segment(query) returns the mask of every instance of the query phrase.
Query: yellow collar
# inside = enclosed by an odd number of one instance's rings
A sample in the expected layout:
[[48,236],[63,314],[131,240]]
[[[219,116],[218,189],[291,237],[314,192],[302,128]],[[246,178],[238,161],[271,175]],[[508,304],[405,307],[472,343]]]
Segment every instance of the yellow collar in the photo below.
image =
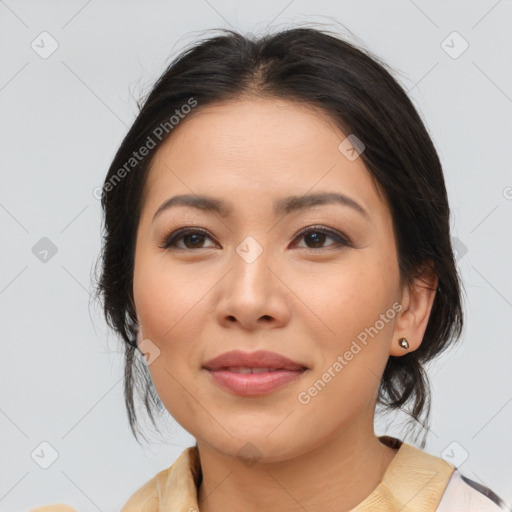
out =
[[[355,508],[351,512],[435,512],[455,467],[441,458],[429,454],[411,445],[389,436],[380,436],[379,440],[390,447],[399,449],[386,471],[380,484]],[[121,512],[156,512],[160,511],[171,512],[188,512],[192,510],[198,511],[197,492],[202,477],[198,449],[194,446],[186,448],[171,467],[159,473],[136,492],[125,505]]]

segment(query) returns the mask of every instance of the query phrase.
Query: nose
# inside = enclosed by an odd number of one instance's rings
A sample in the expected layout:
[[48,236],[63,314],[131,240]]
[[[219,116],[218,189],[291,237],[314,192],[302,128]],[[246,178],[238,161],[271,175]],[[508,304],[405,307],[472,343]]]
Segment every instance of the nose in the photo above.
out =
[[219,294],[217,305],[217,321],[225,327],[237,325],[246,330],[253,330],[261,328],[273,328],[285,326],[290,318],[290,291],[284,283],[276,259],[272,258],[269,251],[258,251],[254,255],[254,247],[249,246],[249,258],[242,243],[231,259],[230,264],[231,269],[220,284]]

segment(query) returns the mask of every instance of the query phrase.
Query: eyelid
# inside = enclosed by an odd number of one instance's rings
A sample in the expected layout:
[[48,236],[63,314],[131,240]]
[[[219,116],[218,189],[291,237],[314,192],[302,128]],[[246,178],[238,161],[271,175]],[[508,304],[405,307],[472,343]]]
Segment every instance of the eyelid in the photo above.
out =
[[[332,246],[337,246],[356,247],[347,235],[335,229],[320,225],[310,225],[303,228],[296,233],[293,238],[293,242],[312,232],[317,232],[322,233],[333,239],[336,243],[326,247],[316,248],[312,248],[304,247],[304,249],[311,251],[318,252],[322,249],[326,249]],[[164,250],[172,250],[170,249],[189,251],[194,251],[195,249],[180,248],[172,245],[177,241],[189,234],[201,234],[209,238],[217,243],[214,237],[204,228],[193,226],[185,226],[165,234],[159,242],[158,247]],[[199,249],[208,249],[212,247],[200,248]]]
[[[331,244],[336,246],[342,245],[350,247],[354,247],[353,243],[349,237],[343,233],[335,229],[320,225],[310,225],[303,228],[294,236],[293,240],[301,238],[306,234],[313,232],[319,232],[324,234],[336,241],[336,244]],[[318,251],[318,249],[310,248],[304,248],[314,251]]]
[[188,249],[182,249],[177,247],[173,247],[171,244],[176,242],[181,238],[189,234],[196,234],[196,233],[204,235],[209,238],[215,240],[213,236],[205,229],[200,227],[190,226],[184,226],[186,227],[179,228],[166,233],[159,242],[158,247],[165,250],[173,249],[182,250],[190,250]]

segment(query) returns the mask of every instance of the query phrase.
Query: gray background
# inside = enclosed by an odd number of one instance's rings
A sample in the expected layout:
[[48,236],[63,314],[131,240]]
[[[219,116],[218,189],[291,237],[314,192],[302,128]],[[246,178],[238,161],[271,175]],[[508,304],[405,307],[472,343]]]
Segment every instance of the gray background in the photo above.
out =
[[[132,493],[160,470],[168,467],[194,439],[169,417],[165,443],[155,435],[151,444],[143,449],[132,439],[124,409],[120,344],[107,329],[98,306],[91,301],[93,266],[100,248],[100,205],[93,190],[101,185],[111,160],[137,111],[135,100],[153,84],[171,58],[206,29],[231,26],[244,33],[285,28],[291,24],[316,22],[371,50],[389,63],[421,112],[439,152],[446,175],[458,261],[467,292],[466,325],[461,346],[443,356],[430,372],[433,385],[432,427],[426,451],[452,458],[467,476],[492,488],[512,505],[512,371],[511,307],[512,129],[512,1],[359,1],[295,0],[251,2],[220,0],[193,0],[186,2],[72,0],[65,2],[0,0],[0,140],[1,170],[0,207],[1,243],[0,300],[2,350],[0,399],[0,511],[23,511],[38,505],[65,502],[81,511],[118,511]],[[377,422],[377,432],[400,436],[402,420]],[[46,470],[40,466],[51,462],[52,448],[59,456]]]

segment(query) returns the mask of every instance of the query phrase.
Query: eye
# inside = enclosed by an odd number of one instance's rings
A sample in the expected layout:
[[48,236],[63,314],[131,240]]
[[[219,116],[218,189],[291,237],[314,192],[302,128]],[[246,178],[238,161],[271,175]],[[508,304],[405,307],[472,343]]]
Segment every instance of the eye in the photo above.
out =
[[[215,247],[213,246],[205,246],[204,242],[207,238],[212,239],[206,230],[199,228],[192,228],[188,227],[177,230],[169,235],[164,236],[159,245],[160,249],[172,249],[189,250]],[[337,246],[345,246],[354,247],[349,238],[336,231],[320,226],[310,226],[300,231],[294,240],[304,239],[307,244],[312,244],[312,246],[307,245],[302,247],[313,250],[322,248],[327,238],[335,241],[326,247]],[[183,241],[184,246],[178,243]]]
[[351,241],[345,236],[335,231],[319,226],[306,227],[298,233],[296,239],[303,239],[306,243],[311,243],[313,247],[306,245],[305,248],[309,249],[313,249],[321,248],[327,239],[331,238],[336,242],[327,246],[327,247],[336,246],[348,246],[352,247]]
[[[186,250],[198,248],[209,248],[208,246],[204,247],[204,238],[210,238],[206,230],[199,228],[183,228],[165,236],[159,245],[160,248],[165,249],[175,248],[178,249]],[[185,246],[179,246],[176,242],[183,240]]]

